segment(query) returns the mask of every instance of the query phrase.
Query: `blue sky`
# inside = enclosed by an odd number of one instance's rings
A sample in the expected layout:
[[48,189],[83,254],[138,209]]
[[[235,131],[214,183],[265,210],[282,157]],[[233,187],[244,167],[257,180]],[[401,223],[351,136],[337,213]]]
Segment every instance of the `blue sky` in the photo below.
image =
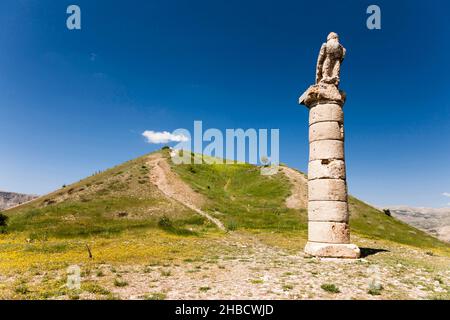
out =
[[[297,104],[298,97],[314,80],[314,68],[320,46],[330,31],[338,32],[348,53],[342,69],[341,87],[349,95],[345,107],[346,151],[349,192],[370,203],[379,205],[398,204],[441,207],[450,205],[450,178],[450,103],[449,76],[450,28],[448,21],[450,6],[447,1],[265,1],[200,1],[74,0],[68,1],[2,0],[0,6],[0,190],[42,194],[106,168],[154,150],[161,146],[147,144],[141,134],[144,130],[169,131],[179,128],[192,129],[194,120],[202,120],[205,128],[280,128],[280,161],[305,171],[307,167],[308,110]],[[80,5],[82,13],[82,31],[69,31],[66,27],[66,7],[71,4]],[[366,8],[371,4],[379,4],[382,14],[382,30],[366,29]]]

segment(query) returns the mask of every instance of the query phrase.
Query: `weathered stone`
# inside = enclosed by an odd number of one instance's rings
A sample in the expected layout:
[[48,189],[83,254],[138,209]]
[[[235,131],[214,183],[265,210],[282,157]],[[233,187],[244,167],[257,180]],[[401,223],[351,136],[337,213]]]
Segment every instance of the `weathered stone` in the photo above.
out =
[[313,242],[332,243],[350,243],[350,235],[349,228],[347,223],[335,222],[322,222],[310,221],[308,225],[308,240]]
[[308,201],[308,221],[337,222],[348,222],[349,215],[348,214],[348,206],[347,202],[343,201]]
[[317,105],[310,109],[309,118],[309,124],[312,125],[319,122],[326,121],[336,121],[340,123],[344,123],[344,115],[342,107],[338,104],[334,103],[328,103],[322,104]]
[[352,244],[334,244],[324,243],[308,242],[305,247],[305,253],[312,256],[327,258],[341,258],[356,259],[360,257],[360,250],[356,245]]
[[340,68],[341,64],[345,58],[346,50],[339,42],[339,37],[337,33],[331,32],[327,38],[327,42],[322,44],[319,54],[317,62],[316,71],[316,84],[321,83],[326,83],[333,84],[338,86],[340,81]]
[[310,161],[317,160],[321,160],[325,159],[326,160],[337,159],[344,160],[344,142],[336,140],[321,140],[317,141],[310,142],[310,150],[309,159]]
[[320,83],[309,87],[305,92],[299,99],[299,103],[305,105],[310,108],[312,108],[318,104],[331,103],[335,103],[341,105],[345,104],[346,96],[345,91],[341,91],[333,84]]
[[321,122],[313,124],[309,128],[309,141],[311,142],[321,140],[337,140],[344,141],[344,135],[343,124],[335,121],[328,121],[326,122]]
[[312,180],[317,179],[331,178],[336,179],[345,179],[346,177],[345,162],[342,160],[315,160],[309,162],[308,169],[308,179]]
[[339,179],[317,179],[315,180],[309,180],[308,185],[308,197],[309,201],[328,201],[332,200],[337,201],[347,201],[347,191],[346,184],[345,180]]

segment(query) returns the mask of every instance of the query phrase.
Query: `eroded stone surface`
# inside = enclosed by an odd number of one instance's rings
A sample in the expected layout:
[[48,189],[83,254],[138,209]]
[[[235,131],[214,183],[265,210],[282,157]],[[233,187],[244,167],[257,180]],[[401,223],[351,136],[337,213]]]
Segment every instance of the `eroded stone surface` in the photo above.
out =
[[342,160],[329,160],[323,159],[325,160],[318,160],[310,161],[308,167],[308,179],[312,180],[317,179],[333,178],[336,179],[345,179],[346,177],[345,162]]
[[308,206],[308,220],[311,221],[334,222],[348,222],[348,206],[347,202],[343,201],[309,201]]
[[305,247],[305,253],[314,256],[328,258],[343,258],[356,259],[360,257],[360,250],[356,245],[352,244],[332,244],[322,243],[308,242]]
[[315,123],[325,121],[336,121],[343,124],[344,119],[344,115],[342,107],[338,104],[334,103],[326,103],[317,105],[310,109],[309,118],[309,124],[312,125]]
[[346,99],[346,95],[344,91],[341,91],[333,84],[320,83],[315,85],[310,86],[299,99],[299,103],[311,108],[320,103],[333,103],[343,105]]
[[316,71],[316,84],[321,83],[326,83],[333,84],[338,86],[340,81],[340,70],[341,64],[345,58],[346,50],[339,42],[339,37],[337,33],[331,31],[327,38],[327,42],[322,44],[319,54],[317,62]]
[[308,225],[308,241],[326,243],[338,243],[345,244],[350,242],[350,235],[349,228],[347,223],[335,222],[326,222],[310,221]]
[[318,201],[316,200],[328,201],[332,200],[339,201],[347,201],[347,191],[346,184],[345,180],[339,179],[318,179],[316,180],[310,180],[308,183],[308,191],[309,201]]
[[311,142],[321,140],[339,140],[344,141],[344,135],[343,124],[335,121],[327,121],[325,122],[319,122],[314,124],[309,127],[309,141]]
[[310,143],[310,152],[309,159],[310,161],[317,160],[322,160],[324,159],[328,160],[333,159],[339,159],[344,160],[344,142],[336,140],[320,140],[318,141],[314,141]]

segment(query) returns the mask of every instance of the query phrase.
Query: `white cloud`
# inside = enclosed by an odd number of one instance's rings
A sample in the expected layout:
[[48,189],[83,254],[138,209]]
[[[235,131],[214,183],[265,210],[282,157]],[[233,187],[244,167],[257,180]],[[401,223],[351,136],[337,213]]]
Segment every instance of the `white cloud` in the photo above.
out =
[[173,134],[166,131],[160,132],[158,132],[146,130],[142,134],[147,140],[148,143],[153,144],[161,144],[171,142],[184,142],[189,141],[189,138],[185,136],[180,134],[180,135]]
[[446,192],[442,193],[443,196],[450,197],[450,193],[449,192]]

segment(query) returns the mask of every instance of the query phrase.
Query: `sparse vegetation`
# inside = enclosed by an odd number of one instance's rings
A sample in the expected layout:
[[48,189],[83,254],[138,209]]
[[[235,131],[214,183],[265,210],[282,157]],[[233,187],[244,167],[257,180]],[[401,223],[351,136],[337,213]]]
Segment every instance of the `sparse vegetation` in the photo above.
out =
[[293,285],[289,284],[284,284],[282,287],[283,290],[286,291],[292,290],[294,287]]
[[149,294],[144,297],[146,301],[147,300],[165,300],[166,298],[166,294],[162,293],[152,293],[150,294]]
[[250,282],[253,284],[262,284],[265,282],[261,279],[252,279]]
[[200,287],[199,290],[201,292],[206,292],[212,289],[208,286],[202,286],[204,287]]
[[340,293],[340,291],[338,287],[334,284],[322,284],[321,287],[324,291],[331,293]]
[[128,286],[128,282],[118,278],[114,279],[114,286],[119,287],[123,287]]
[[28,286],[24,283],[19,283],[14,289],[15,293],[19,294],[24,295],[28,294],[30,292]]
[[83,281],[81,285],[81,290],[91,293],[101,295],[106,295],[110,294],[110,291],[107,289],[94,282],[87,281]]

